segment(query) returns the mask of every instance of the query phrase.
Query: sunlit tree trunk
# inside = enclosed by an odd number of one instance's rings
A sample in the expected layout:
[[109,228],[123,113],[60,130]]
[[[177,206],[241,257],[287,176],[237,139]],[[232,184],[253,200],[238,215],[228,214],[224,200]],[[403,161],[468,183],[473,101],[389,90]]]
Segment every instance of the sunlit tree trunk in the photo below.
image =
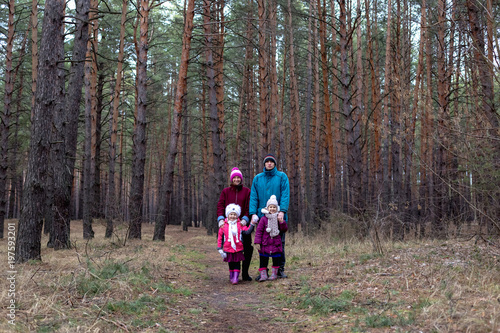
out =
[[189,0],[186,13],[183,36],[181,60],[179,70],[179,74],[175,99],[172,125],[171,128],[171,134],[169,144],[169,152],[167,156],[165,171],[165,178],[161,190],[162,191],[159,210],[158,218],[155,225],[154,240],[165,240],[165,229],[168,222],[168,217],[171,207],[171,202],[174,173],[175,158],[178,152],[177,147],[179,137],[183,106],[183,102],[186,97],[187,91],[187,75],[193,27],[194,9],[194,0]]

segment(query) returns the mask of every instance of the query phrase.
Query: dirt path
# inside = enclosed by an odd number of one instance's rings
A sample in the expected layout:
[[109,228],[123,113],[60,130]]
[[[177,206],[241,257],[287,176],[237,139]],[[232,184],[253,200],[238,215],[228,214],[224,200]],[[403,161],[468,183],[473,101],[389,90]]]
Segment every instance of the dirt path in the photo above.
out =
[[[240,282],[236,285],[232,285],[229,281],[229,275],[227,264],[223,262],[216,250],[215,235],[213,244],[199,241],[201,236],[206,235],[204,230],[192,228],[187,232],[178,231],[171,235],[179,245],[183,245],[189,250],[197,251],[203,255],[199,263],[205,267],[205,280],[193,280],[186,277],[181,280],[189,280],[189,287],[197,294],[192,297],[189,307],[203,309],[197,316],[198,321],[201,325],[196,331],[227,332],[264,332],[272,330],[274,332],[291,332],[292,328],[285,317],[287,309],[277,308],[269,302],[272,292],[269,284],[283,284],[292,282],[292,279],[280,280],[259,283],[254,281],[248,282]],[[254,264],[258,262],[258,257],[255,250],[250,270],[250,274],[254,277],[257,271]]]

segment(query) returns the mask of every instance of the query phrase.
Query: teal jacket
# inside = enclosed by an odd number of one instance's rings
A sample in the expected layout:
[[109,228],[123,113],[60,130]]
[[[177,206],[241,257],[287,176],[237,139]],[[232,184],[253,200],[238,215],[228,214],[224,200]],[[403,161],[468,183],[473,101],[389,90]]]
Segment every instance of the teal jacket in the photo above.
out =
[[267,202],[271,196],[275,194],[280,207],[280,211],[285,212],[285,219],[287,220],[286,214],[289,208],[290,194],[290,190],[288,177],[284,172],[278,171],[276,167],[269,171],[264,168],[264,172],[258,174],[254,177],[251,189],[249,205],[249,215],[257,214],[259,218],[263,216],[261,209],[266,207]]

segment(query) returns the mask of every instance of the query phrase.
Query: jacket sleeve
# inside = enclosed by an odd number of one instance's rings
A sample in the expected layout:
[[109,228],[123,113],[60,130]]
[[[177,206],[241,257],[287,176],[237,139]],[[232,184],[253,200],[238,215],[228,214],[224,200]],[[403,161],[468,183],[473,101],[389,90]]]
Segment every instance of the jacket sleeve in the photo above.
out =
[[218,233],[218,238],[217,247],[218,245],[217,249],[221,249],[223,248],[223,244],[222,244],[223,242],[224,228],[222,227],[223,228],[219,228]]
[[279,201],[280,207],[280,211],[287,213],[289,206],[290,194],[290,190],[289,181],[287,175],[284,173],[282,173],[280,188],[281,194],[280,203]]
[[251,227],[245,226],[242,228],[242,234],[248,235],[251,234],[254,229],[254,225],[252,224],[249,226]]
[[254,240],[254,244],[261,244],[262,240],[262,236],[265,228],[264,224],[265,224],[264,218],[262,218],[259,222],[257,227],[255,236]]
[[280,232],[286,232],[288,229],[288,223],[287,225],[286,221],[282,221],[284,222],[279,223],[278,227],[279,227]]
[[225,218],[226,199],[226,193],[225,188],[221,193],[217,205],[217,216],[218,216],[217,220],[220,220]]
[[249,211],[250,191],[250,189],[249,189],[245,191],[245,196],[243,201],[242,214],[241,213],[242,219],[244,219],[247,223],[251,220],[249,220],[250,216]]
[[258,198],[257,183],[258,179],[256,175],[253,180],[250,194],[249,203],[249,214],[250,216],[258,213],[257,211],[258,207]]

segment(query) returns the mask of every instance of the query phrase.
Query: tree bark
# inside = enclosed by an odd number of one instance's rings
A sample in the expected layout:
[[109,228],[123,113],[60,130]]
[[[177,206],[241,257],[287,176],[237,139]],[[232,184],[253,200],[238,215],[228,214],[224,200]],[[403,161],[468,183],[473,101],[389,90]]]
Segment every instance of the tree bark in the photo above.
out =
[[165,230],[168,219],[168,213],[170,212],[175,158],[177,154],[177,145],[180,132],[180,125],[182,117],[182,110],[183,102],[186,97],[187,91],[187,74],[193,27],[194,9],[194,0],[188,0],[188,4],[184,28],[181,59],[177,89],[175,98],[174,111],[170,141],[169,146],[169,152],[167,158],[165,172],[165,179],[162,185],[162,199],[160,203],[159,215],[155,225],[154,240],[165,240]]
[[95,46],[97,43],[97,35],[93,35],[98,31],[93,28],[97,20],[98,4],[96,0],[91,0],[90,6],[89,21],[92,23],[88,25],[90,36],[88,41],[87,54],[86,58],[92,61],[85,62],[85,74],[84,78],[85,86],[85,133],[84,156],[83,185],[83,203],[82,207],[83,219],[83,235],[84,239],[90,239],[94,237],[94,232],[92,228],[92,219],[94,204],[92,193],[92,189],[94,169],[92,162],[93,156],[92,152],[93,140],[93,113],[95,109],[95,92],[93,78],[93,72],[96,68],[93,63],[97,61],[96,56],[97,56]]
[[42,37],[40,52],[40,65],[38,69],[38,77],[44,78],[37,87],[31,132],[30,148],[28,158],[28,165],[23,200],[23,206],[21,218],[19,222],[16,244],[16,262],[21,263],[32,259],[41,260],[41,237],[45,199],[46,182],[49,162],[50,144],[50,131],[46,130],[52,125],[53,109],[61,100],[60,83],[62,79],[58,66],[62,60],[56,50],[62,46],[64,37],[61,33],[64,17],[65,2],[60,0],[47,0],[45,4],[45,14],[43,22]]
[[139,7],[140,17],[140,36],[138,48],[137,69],[138,67],[137,102],[137,113],[135,121],[133,140],[133,147],[132,178],[129,211],[130,209],[129,236],[132,239],[141,239],[141,227],[143,218],[142,213],[144,190],[144,177],[146,154],[146,135],[147,81],[148,19],[150,11],[150,7],[149,0],[142,0]]
[[260,156],[263,156],[269,152],[268,142],[269,130],[267,122],[269,110],[269,97],[268,88],[269,84],[268,67],[268,55],[267,50],[268,46],[267,33],[268,20],[267,11],[266,0],[257,0],[258,7],[259,23],[258,36],[259,34],[259,46],[258,50],[259,60],[259,97],[260,125],[261,131],[260,136],[261,140],[260,145]]
[[4,222],[6,213],[7,199],[7,173],[9,165],[8,156],[8,148],[11,112],[14,83],[13,53],[14,27],[15,0],[10,0],[8,6],[8,27],[6,51],[5,85],[4,102],[4,109],[1,115],[0,128],[0,238],[4,238]]
[[31,51],[32,59],[32,83],[31,85],[32,95],[31,108],[32,106],[31,118],[33,121],[33,116],[37,87],[38,59],[39,55],[38,48],[38,0],[32,0],[32,5],[30,17],[31,35],[31,45],[32,53]]
[[124,53],[125,25],[127,14],[127,0],[122,0],[122,6],[119,47],[116,78],[113,96],[112,116],[111,127],[109,152],[108,179],[108,196],[107,196],[105,213],[106,217],[106,227],[105,238],[111,238],[113,231],[113,219],[116,218],[118,206],[118,201],[116,195],[115,173],[116,159],[116,151],[118,127],[118,123],[120,99],[120,93],[122,84],[122,77]]
[[[333,200],[333,190],[335,186],[335,162],[334,141],[332,129],[330,98],[328,79],[328,66],[326,48],[326,23],[325,19],[326,15],[326,4],[324,0],[322,8],[321,4],[321,0],[317,0],[317,4],[320,28],[319,30],[321,50],[321,66],[322,70],[324,107],[325,133],[325,146],[327,149],[328,163],[326,163],[325,178],[325,183],[328,184],[326,189],[326,202],[328,203],[328,207],[331,207]],[[333,110],[337,112],[340,110]]]
[[291,204],[291,214],[289,214],[288,226],[291,231],[296,231],[299,223],[303,223],[304,210],[298,210],[299,204],[301,201],[301,191],[302,187],[301,176],[299,170],[303,170],[303,157],[302,136],[301,121],[299,109],[299,95],[295,64],[294,37],[292,19],[291,0],[288,0],[288,19],[290,57],[290,90],[291,126],[291,131],[292,157],[291,170],[292,188],[290,202],[295,204]]

